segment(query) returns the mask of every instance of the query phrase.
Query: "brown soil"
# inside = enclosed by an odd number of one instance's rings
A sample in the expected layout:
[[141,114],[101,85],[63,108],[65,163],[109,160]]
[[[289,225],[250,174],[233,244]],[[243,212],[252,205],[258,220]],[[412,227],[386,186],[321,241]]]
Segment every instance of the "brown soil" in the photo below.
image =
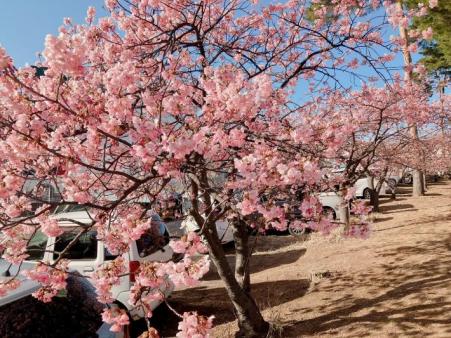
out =
[[[415,199],[410,196],[411,188],[401,187],[396,200],[381,198],[381,212],[373,215],[375,219],[372,236],[368,240],[344,239],[337,234],[325,237],[314,233],[306,242],[289,236],[275,236],[259,237],[257,245],[257,252],[252,261],[252,272],[253,293],[266,319],[274,325],[273,337],[451,337],[451,181],[430,184],[427,196]],[[203,315],[216,315],[213,337],[232,337],[236,329],[235,317],[221,282],[212,270],[199,287],[178,291],[173,294],[171,304],[179,311],[196,310]],[[154,324],[166,336],[175,334],[177,319],[162,306],[156,313]],[[228,258],[233,259],[233,251]]]

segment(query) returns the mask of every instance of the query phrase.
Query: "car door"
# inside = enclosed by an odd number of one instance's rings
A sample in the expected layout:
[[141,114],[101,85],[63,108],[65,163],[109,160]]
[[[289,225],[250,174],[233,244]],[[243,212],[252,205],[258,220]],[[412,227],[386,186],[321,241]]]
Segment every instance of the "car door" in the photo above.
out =
[[[67,259],[70,261],[68,266],[69,270],[78,272],[82,275],[87,276],[103,263],[103,247],[96,238],[96,231],[88,231],[77,238],[77,240],[71,247],[71,248],[65,251],[63,258]],[[54,239],[53,250],[51,261],[54,262],[63,251],[75,238],[79,232],[81,228],[70,228],[65,230],[63,234]]]

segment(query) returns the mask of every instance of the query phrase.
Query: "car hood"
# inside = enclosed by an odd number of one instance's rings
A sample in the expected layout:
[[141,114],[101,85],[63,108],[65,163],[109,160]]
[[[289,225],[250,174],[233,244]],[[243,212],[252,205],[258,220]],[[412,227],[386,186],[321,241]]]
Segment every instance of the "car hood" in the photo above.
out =
[[[9,292],[4,296],[0,298],[0,307],[30,295],[34,292],[40,288],[40,284],[34,281],[27,279],[19,273],[16,278],[21,282],[20,286],[16,289]],[[7,280],[12,277],[4,276],[5,271],[8,270],[9,264],[6,260],[0,259],[0,282]],[[31,269],[35,264],[30,262],[24,262],[20,267],[20,271]],[[17,265],[12,265],[9,270],[10,276],[15,276],[19,268]]]

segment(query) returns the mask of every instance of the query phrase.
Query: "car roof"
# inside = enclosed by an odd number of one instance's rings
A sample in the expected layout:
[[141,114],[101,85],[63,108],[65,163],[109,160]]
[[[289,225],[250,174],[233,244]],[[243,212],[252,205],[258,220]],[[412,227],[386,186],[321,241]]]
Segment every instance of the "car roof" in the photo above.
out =
[[64,227],[67,226],[78,226],[77,224],[71,221],[72,220],[82,223],[87,225],[92,223],[92,219],[91,218],[86,210],[83,210],[79,211],[66,212],[55,214],[51,216],[54,219],[58,220],[59,225]]
[[[92,224],[93,220],[90,216],[87,210],[78,210],[80,211],[75,211],[52,214],[51,218],[58,220],[59,226],[64,227],[79,227],[80,225],[72,221],[80,222],[87,225]],[[158,214],[153,214],[152,217],[153,220],[158,221],[164,223],[161,219]]]

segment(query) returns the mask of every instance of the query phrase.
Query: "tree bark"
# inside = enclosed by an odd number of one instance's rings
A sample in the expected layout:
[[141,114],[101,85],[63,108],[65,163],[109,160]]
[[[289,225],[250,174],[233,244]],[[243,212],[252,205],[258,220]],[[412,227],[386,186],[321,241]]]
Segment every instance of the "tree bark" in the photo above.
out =
[[373,208],[372,209],[373,212],[379,212],[379,193],[380,189],[375,189],[374,184],[374,178],[372,177],[367,177],[369,189],[370,189],[370,204]]
[[246,223],[239,219],[235,219],[233,223],[233,232],[235,248],[235,277],[241,287],[245,292],[249,294],[251,290],[250,279],[250,267],[249,262],[251,254],[249,246],[249,235]]
[[413,183],[412,188],[413,186],[413,196],[423,196],[424,194],[424,181],[423,174],[420,170],[416,169],[414,169],[412,173]]
[[[238,321],[239,331],[235,337],[257,338],[266,337],[269,330],[269,324],[264,320],[258,307],[251,295],[241,286],[228,263],[223,249],[219,241],[214,238],[214,231],[212,227],[209,227],[205,235],[207,239],[211,259],[215,265],[219,275],[225,286],[228,295],[233,304],[236,316]],[[244,279],[243,284],[245,285]]]
[[[413,196],[423,196],[425,192],[425,176],[421,170],[417,169],[413,169],[412,176],[413,180],[412,185]],[[418,140],[418,133],[416,125],[412,125],[410,129],[411,136],[415,141]]]
[[342,188],[339,190],[339,194],[341,201],[339,208],[339,214],[340,222],[344,224],[347,228],[350,224],[350,217],[349,202],[345,200],[346,193],[347,189],[346,188]]
[[[238,321],[239,330],[235,337],[257,338],[266,337],[270,327],[269,323],[265,321],[256,303],[249,292],[244,289],[246,282],[243,278],[243,287],[238,281],[228,262],[216,229],[216,217],[209,217],[214,214],[212,199],[209,190],[208,180],[205,172],[201,172],[199,176],[199,185],[194,180],[191,181],[192,187],[192,193],[191,200],[193,207],[191,211],[199,227],[203,230],[203,234],[206,239],[209,250],[210,258],[216,267],[219,275],[225,286],[226,291],[234,307],[235,314]],[[199,192],[199,186],[202,190],[202,198],[206,207],[205,214],[208,216],[204,219],[201,215],[198,203]],[[248,281],[249,285],[250,290],[250,281]]]
[[423,189],[424,193],[427,191],[427,183],[426,176],[426,172],[422,172],[423,185]]

